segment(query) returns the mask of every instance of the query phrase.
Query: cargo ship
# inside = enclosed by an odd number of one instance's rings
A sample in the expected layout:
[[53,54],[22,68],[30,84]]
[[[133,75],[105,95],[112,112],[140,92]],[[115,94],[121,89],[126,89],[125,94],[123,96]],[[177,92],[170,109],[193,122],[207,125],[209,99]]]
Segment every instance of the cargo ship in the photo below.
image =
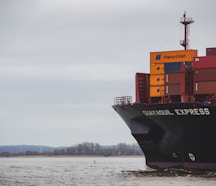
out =
[[131,133],[138,143],[144,154],[146,159],[146,165],[151,168],[156,169],[164,169],[171,168],[197,170],[216,170],[216,48],[206,48],[206,56],[198,56],[197,50],[188,49],[188,33],[189,25],[195,21],[187,17],[185,12],[180,21],[184,26],[184,39],[179,43],[185,48],[182,50],[178,50],[150,52],[150,73],[136,73],[135,77],[136,89],[136,99],[133,103],[131,96],[115,97],[113,108],[121,117],[130,129]]

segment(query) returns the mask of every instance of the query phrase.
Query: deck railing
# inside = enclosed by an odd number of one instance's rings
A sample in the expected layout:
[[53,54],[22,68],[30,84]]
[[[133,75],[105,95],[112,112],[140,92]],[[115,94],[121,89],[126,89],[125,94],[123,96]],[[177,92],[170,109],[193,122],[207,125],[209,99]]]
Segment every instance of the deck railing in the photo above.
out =
[[125,105],[132,104],[132,96],[123,96],[121,97],[115,97],[114,100],[114,105]]

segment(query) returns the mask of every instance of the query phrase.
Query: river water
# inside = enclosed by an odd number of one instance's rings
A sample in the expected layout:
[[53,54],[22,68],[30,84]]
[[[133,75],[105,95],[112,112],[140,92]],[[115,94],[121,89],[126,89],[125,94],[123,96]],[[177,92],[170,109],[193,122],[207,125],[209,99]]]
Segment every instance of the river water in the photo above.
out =
[[145,159],[142,157],[46,157],[34,157],[28,158],[24,157],[16,158],[0,158],[0,186],[74,186],[146,186],[167,186],[171,185],[180,186],[184,185],[191,186],[216,185],[216,172],[212,172],[198,173],[199,172],[192,173],[188,171],[164,170],[166,171],[153,171],[145,168]]

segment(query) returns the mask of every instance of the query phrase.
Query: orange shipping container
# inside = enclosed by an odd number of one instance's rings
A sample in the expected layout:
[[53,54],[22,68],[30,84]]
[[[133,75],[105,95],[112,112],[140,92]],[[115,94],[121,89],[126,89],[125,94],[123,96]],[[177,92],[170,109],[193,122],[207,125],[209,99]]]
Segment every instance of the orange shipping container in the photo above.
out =
[[160,86],[150,86],[150,97],[159,97],[164,96],[164,85]]
[[196,58],[197,56],[197,50],[179,50],[175,51],[170,51],[154,52],[150,52],[150,63],[161,63],[178,62],[192,62],[195,56]]
[[150,74],[164,74],[164,64],[150,64]]
[[151,87],[153,85],[164,85],[164,75],[163,74],[161,75],[152,75],[151,73],[150,78],[150,83]]

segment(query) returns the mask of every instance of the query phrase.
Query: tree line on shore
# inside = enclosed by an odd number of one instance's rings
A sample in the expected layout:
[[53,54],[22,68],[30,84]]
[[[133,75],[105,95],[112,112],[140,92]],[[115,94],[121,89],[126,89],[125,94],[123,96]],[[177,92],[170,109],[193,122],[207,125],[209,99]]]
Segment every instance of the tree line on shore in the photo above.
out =
[[69,155],[73,156],[82,155],[86,155],[111,156],[120,156],[125,155],[123,156],[132,155],[143,155],[143,154],[140,148],[137,144],[132,144],[120,143],[116,145],[106,146],[101,146],[100,144],[96,143],[89,142],[85,142],[80,144],[68,147],[64,147],[54,148],[53,150],[49,151],[44,150],[41,148],[40,150],[34,151],[36,150],[31,150],[21,151],[17,153],[13,153],[6,151],[0,152],[0,156],[2,157],[17,156],[28,155],[26,156],[37,155],[55,156],[64,155]]

